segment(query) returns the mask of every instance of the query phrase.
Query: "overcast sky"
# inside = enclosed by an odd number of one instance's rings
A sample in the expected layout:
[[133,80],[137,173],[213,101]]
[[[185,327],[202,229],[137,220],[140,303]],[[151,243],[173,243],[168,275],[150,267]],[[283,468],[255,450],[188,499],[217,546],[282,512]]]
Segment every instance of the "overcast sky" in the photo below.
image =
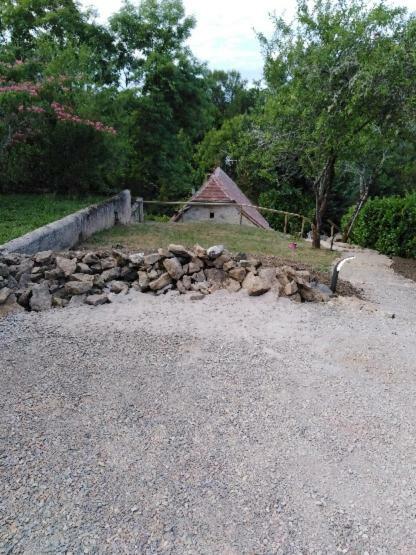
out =
[[[197,26],[190,41],[190,45],[195,55],[200,59],[208,62],[209,66],[214,69],[238,69],[246,79],[261,79],[263,63],[259,46],[254,29],[267,34],[271,33],[272,28],[268,14],[275,12],[279,14],[285,13],[291,16],[295,0],[184,0],[184,4],[188,14],[194,14],[197,20]],[[101,20],[105,20],[122,5],[122,0],[82,0],[83,6],[93,6],[99,11]],[[391,4],[407,6],[411,10],[416,11],[416,0],[390,0]]]

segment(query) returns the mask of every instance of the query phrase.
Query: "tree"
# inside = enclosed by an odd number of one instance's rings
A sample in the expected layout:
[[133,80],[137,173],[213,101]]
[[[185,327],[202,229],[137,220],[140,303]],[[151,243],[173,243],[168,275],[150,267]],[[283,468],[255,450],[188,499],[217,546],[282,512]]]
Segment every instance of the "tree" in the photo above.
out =
[[192,187],[191,163],[194,145],[201,140],[212,124],[214,111],[205,82],[206,68],[194,58],[185,43],[195,23],[193,18],[186,17],[181,0],[144,0],[136,7],[127,1],[121,10],[111,18],[110,24],[118,51],[118,65],[121,85],[132,92],[133,113],[129,123],[128,136],[136,154],[130,165],[128,183],[131,188],[145,196],[177,199],[188,195]]
[[309,183],[315,198],[315,213],[313,245],[319,249],[322,224],[335,179],[338,161],[350,159],[352,145],[372,126],[377,126],[384,133],[401,126],[403,117],[415,92],[416,59],[414,53],[416,34],[416,19],[407,15],[404,9],[386,7],[383,3],[369,8],[358,0],[313,1],[311,8],[304,0],[298,0],[296,21],[289,26],[282,18],[275,18],[275,32],[271,41],[261,37],[266,56],[265,75],[270,90],[264,116],[264,126],[272,138],[284,166],[288,157],[296,163]]
[[215,126],[220,127],[225,121],[241,114],[245,114],[254,108],[261,94],[260,88],[258,83],[254,83],[252,87],[248,87],[248,81],[243,79],[238,71],[233,70],[229,71],[217,70],[208,73],[206,80],[211,93],[211,99],[216,109],[215,120]]

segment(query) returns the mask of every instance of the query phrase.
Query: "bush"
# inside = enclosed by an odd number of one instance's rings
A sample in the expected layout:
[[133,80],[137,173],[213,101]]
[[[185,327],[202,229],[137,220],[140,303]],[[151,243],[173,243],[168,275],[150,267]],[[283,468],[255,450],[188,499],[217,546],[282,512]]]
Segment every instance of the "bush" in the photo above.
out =
[[[380,252],[389,256],[400,256],[410,258],[416,258],[416,193],[402,197],[388,197],[371,199],[365,205],[357,219],[351,235],[351,240],[364,247],[376,249]],[[344,216],[342,220],[342,228],[346,227],[352,215],[354,208],[353,206]]]

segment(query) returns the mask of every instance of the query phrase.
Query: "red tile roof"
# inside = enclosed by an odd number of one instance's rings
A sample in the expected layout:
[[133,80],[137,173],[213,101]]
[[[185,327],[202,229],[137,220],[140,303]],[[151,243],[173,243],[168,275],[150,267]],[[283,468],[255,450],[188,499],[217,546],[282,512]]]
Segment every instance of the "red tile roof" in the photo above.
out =
[[[257,226],[266,229],[270,228],[269,224],[256,208],[252,204],[236,184],[219,166],[204,184],[189,201],[192,202],[204,203],[229,202],[245,205],[242,209],[243,214],[253,223]],[[181,216],[181,211],[172,219],[177,222]],[[189,204],[183,210],[190,208]]]

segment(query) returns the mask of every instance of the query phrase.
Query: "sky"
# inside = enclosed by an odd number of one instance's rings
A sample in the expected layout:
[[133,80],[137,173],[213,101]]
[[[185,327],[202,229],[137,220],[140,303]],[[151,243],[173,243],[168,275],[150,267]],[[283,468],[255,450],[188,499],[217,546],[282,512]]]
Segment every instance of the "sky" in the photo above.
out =
[[[196,16],[197,25],[192,34],[189,44],[193,52],[199,59],[207,62],[211,69],[237,70],[248,80],[261,79],[263,63],[261,52],[255,31],[270,35],[272,31],[272,26],[269,13],[286,14],[289,18],[294,12],[295,0],[183,0],[187,14]],[[94,6],[98,11],[103,22],[122,5],[122,0],[82,0],[83,6]],[[406,6],[412,11],[416,11],[416,0],[390,0],[389,4]]]

